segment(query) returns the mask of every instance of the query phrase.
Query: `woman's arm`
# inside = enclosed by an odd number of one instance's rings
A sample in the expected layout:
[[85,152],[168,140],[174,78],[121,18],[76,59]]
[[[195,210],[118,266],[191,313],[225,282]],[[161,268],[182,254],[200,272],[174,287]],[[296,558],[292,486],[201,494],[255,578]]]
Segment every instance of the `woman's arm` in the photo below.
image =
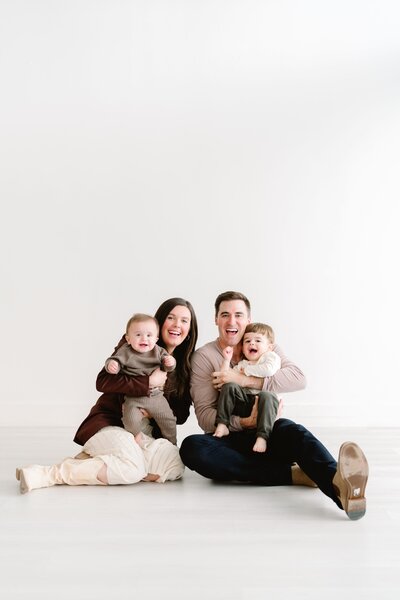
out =
[[114,375],[110,374],[103,368],[98,375],[96,381],[96,390],[103,393],[116,393],[134,397],[147,396],[149,392],[149,376],[141,376],[133,377],[120,373]]

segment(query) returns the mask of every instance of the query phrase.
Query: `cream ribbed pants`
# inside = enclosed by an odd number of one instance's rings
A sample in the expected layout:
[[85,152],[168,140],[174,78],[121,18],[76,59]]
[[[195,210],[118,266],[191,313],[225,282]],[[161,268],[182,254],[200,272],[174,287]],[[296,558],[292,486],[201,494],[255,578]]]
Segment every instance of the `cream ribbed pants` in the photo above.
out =
[[136,442],[133,435],[127,431],[119,427],[113,426],[109,426],[103,428],[89,439],[83,447],[83,451],[93,457],[99,457],[107,466],[107,478],[110,485],[127,484],[132,484],[141,481],[147,474],[147,468],[145,462],[143,451]]

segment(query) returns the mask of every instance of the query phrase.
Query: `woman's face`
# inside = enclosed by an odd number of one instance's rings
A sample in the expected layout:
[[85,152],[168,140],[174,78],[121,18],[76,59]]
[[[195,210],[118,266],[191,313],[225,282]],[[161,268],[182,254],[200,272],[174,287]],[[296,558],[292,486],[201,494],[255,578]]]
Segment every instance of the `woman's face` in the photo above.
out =
[[191,314],[189,310],[186,306],[176,305],[167,316],[161,328],[160,336],[164,342],[167,350],[171,355],[175,348],[183,342],[189,334],[191,322]]

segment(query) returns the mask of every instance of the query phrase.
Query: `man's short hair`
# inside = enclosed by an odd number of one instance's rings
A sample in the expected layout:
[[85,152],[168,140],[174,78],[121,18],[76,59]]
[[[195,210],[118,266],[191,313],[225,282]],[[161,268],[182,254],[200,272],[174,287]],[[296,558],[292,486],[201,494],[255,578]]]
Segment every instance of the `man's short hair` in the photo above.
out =
[[244,302],[248,311],[249,317],[251,313],[251,307],[249,299],[243,294],[239,292],[231,291],[227,291],[222,293],[216,298],[215,305],[215,314],[217,317],[219,310],[220,304],[225,301],[240,300]]

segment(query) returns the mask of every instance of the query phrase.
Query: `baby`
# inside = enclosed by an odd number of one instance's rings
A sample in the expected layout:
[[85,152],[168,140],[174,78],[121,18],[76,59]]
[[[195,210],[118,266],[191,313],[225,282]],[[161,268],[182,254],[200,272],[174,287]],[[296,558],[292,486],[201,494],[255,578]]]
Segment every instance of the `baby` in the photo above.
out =
[[[176,360],[163,348],[157,345],[159,330],[158,321],[153,317],[146,314],[137,313],[130,318],[126,327],[126,342],[111,357],[106,360],[105,369],[111,374],[116,374],[121,371],[129,376],[149,375],[158,367],[167,372],[174,371]],[[162,436],[176,445],[176,419],[164,395],[162,388],[151,388],[149,396],[141,397],[125,397],[123,408],[123,422],[125,429],[135,435],[142,431],[148,420],[144,419],[141,409],[145,409],[157,423],[160,429]]]
[[[233,383],[227,383],[222,386],[218,400],[215,437],[223,437],[229,435],[228,425],[232,414],[242,417],[249,416],[253,407],[256,395],[258,396],[257,419],[257,438],[252,450],[256,452],[265,452],[267,448],[267,442],[277,415],[279,404],[279,400],[275,394],[252,388],[245,388]],[[248,376],[264,378],[274,375],[281,367],[280,357],[272,350],[274,343],[274,332],[270,326],[262,323],[250,323],[244,331],[242,352],[245,358],[238,363],[233,369]],[[229,370],[233,349],[228,346],[223,351],[224,360],[220,370]]]

